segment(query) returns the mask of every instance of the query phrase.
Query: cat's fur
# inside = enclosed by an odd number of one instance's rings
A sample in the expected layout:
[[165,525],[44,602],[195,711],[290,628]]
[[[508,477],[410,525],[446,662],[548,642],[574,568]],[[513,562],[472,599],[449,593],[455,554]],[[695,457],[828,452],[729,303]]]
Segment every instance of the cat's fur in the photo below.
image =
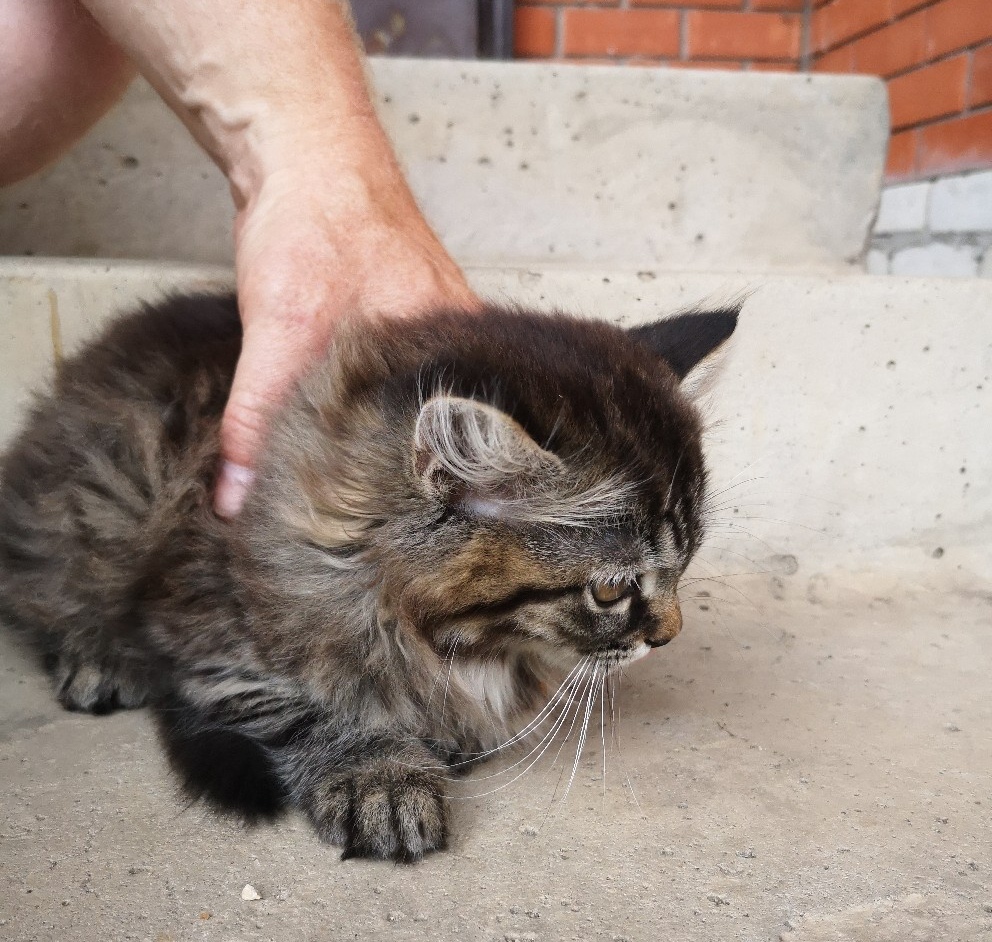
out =
[[[737,310],[693,313],[629,333],[605,323],[491,307],[477,315],[440,311],[400,320],[363,320],[341,326],[332,349],[275,419],[267,455],[240,517],[227,523],[210,511],[220,422],[241,342],[235,298],[178,297],[120,320],[62,369],[0,465],[0,613],[41,647],[64,706],[96,713],[151,703],[167,752],[190,793],[253,819],[293,806],[348,854],[411,860],[444,845],[448,828],[444,792],[449,770],[498,745],[547,697],[549,680],[584,656],[606,670],[668,641],[681,628],[675,585],[700,541],[705,478],[699,417],[678,382],[732,333]],[[621,599],[601,605],[592,594],[627,586]]]

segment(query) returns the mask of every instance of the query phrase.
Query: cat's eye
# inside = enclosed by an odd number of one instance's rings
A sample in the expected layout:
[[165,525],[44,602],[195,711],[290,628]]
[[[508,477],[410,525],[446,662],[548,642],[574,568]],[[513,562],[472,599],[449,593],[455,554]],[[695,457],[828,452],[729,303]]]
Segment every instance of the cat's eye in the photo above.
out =
[[636,583],[610,583],[593,581],[589,585],[590,591],[594,600],[601,605],[612,605],[622,600],[632,593]]

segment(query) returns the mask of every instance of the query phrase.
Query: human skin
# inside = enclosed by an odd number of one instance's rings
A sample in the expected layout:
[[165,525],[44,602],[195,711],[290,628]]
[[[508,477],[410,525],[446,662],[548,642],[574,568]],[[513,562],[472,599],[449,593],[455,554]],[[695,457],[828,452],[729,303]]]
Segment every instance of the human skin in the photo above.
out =
[[[238,513],[264,442],[270,416],[306,367],[326,349],[342,316],[378,314],[400,315],[439,305],[472,309],[479,304],[462,274],[419,211],[370,101],[360,50],[345,2],[334,0],[83,0],[83,5],[105,34],[91,28],[81,38],[90,51],[75,54],[98,70],[101,52],[116,49],[116,83],[120,86],[131,59],[224,172],[230,184],[235,214],[235,268],[245,339],[221,430],[223,462],[215,494],[215,509],[224,517]],[[39,1],[45,14],[65,24],[83,15],[71,0],[0,0],[0,9],[19,7],[23,37],[49,35],[43,25],[28,22]],[[70,70],[58,72],[56,54],[47,73],[34,84],[34,107],[50,111],[65,94]],[[113,68],[89,95],[77,88],[94,121],[108,105]],[[54,157],[81,132],[78,120],[59,148],[52,132],[39,164]],[[7,152],[31,152],[24,145],[0,139],[0,166]]]
[[0,21],[5,35],[0,53],[0,186],[9,185],[59,157],[118,99],[137,72],[124,52],[106,36],[85,9],[64,0],[0,0]]

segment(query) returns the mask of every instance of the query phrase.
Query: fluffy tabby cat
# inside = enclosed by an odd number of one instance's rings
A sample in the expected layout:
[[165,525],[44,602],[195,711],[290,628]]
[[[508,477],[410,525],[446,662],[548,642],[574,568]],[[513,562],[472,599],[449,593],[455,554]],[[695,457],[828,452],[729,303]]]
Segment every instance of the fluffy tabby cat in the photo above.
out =
[[672,639],[681,628],[676,584],[700,541],[705,479],[699,418],[682,381],[732,334],[738,311],[694,312],[628,331],[604,323],[492,306],[477,316],[439,310],[412,318],[344,324],[328,356],[310,372],[274,423],[269,450],[240,518],[223,522],[210,511],[220,419],[240,349],[240,326],[234,297],[177,297],[121,319],[62,369],[0,465],[0,613],[41,648],[63,706],[92,713],[151,704],[168,754],[190,794],[255,820],[291,806],[306,815],[322,838],[345,847],[345,854],[412,860],[445,845],[447,830],[445,788],[452,774],[505,744],[570,669],[600,677]]

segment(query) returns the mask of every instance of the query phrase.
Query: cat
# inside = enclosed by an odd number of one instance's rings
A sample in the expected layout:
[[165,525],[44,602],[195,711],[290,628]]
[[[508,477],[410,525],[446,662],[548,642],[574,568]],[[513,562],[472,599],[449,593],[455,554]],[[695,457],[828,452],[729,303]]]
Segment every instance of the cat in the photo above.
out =
[[702,539],[706,473],[691,385],[736,328],[738,308],[690,312],[631,330],[596,321],[489,304],[481,313],[436,310],[400,319],[360,318],[342,323],[331,348],[274,418],[268,449],[240,516],[225,522],[210,510],[221,418],[240,348],[241,330],[235,296],[176,296],[123,317],[62,366],[0,462],[0,617],[38,647],[64,707],[92,713],[151,705],[167,755],[188,794],[254,823],[293,807],[348,855],[413,861],[445,846],[448,834],[447,786],[452,776],[520,738],[549,712],[549,690],[577,689],[669,642],[681,629],[676,584]]

